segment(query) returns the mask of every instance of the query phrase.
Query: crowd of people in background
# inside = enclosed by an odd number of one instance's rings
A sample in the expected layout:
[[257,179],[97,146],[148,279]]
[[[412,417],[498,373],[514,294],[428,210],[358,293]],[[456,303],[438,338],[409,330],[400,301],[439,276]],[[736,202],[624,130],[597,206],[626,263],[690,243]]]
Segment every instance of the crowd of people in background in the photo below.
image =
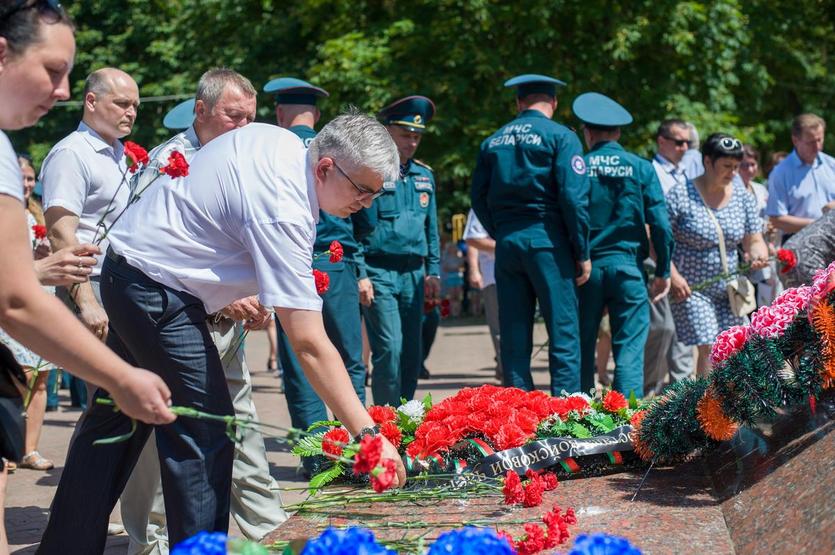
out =
[[[230,511],[244,535],[258,541],[285,520],[260,433],[250,430],[233,446],[221,426],[198,420],[174,419],[167,402],[257,420],[243,340],[248,330],[269,330],[272,348],[266,368],[279,370],[293,426],[302,430],[334,413],[357,440],[380,431],[363,408],[367,403],[396,405],[413,397],[420,378],[432,377],[425,363],[441,317],[483,313],[496,355],[495,378],[504,385],[532,389],[533,330],[538,317],[545,321],[551,393],[586,391],[599,383],[638,397],[660,393],[667,384],[710,371],[709,349],[717,334],[770,302],[782,291],[774,251],[794,241],[809,260],[832,260],[835,160],[823,152],[824,119],[803,113],[791,123],[792,152],[772,154],[766,164],[757,149],[718,129],[701,142],[692,123],[670,118],[659,124],[652,161],[628,152],[618,142],[633,118],[618,102],[598,93],[582,93],[571,105],[581,133],[554,121],[561,80],[530,73],[504,83],[516,91],[517,116],[482,142],[472,177],[472,209],[454,236],[437,215],[439,189],[433,169],[415,156],[436,109],[433,100],[416,94],[395,99],[373,118],[351,110],[316,130],[326,90],[298,78],[282,77],[263,86],[275,101],[275,124],[255,123],[257,91],[247,78],[228,68],[209,69],[167,125],[178,132],[139,163],[126,143],[140,109],[140,91],[131,74],[105,67],[86,76],[79,127],[56,142],[40,167],[40,199],[34,193],[36,172],[30,159],[15,155],[3,134],[0,198],[4,258],[22,263],[0,268],[0,340],[26,374],[19,386],[27,398],[26,440],[18,467],[44,471],[55,465],[38,453],[40,429],[62,375],[72,381],[73,403],[87,408],[74,436],[39,553],[59,553],[71,535],[80,551],[101,552],[117,498],[131,543],[130,553],[166,553],[169,545],[202,530],[226,531]],[[0,28],[0,129],[11,130],[33,125],[53,104],[70,96],[67,79],[74,57],[72,26],[60,6],[35,1],[6,9]],[[91,449],[92,441],[131,430],[130,416],[141,422],[126,442]],[[386,441],[384,455],[396,462],[400,485],[406,478],[397,450]],[[745,263],[745,276],[699,285],[722,273],[734,274]],[[185,172],[163,171],[177,154],[184,160]],[[99,493],[79,512],[76,505],[93,487]],[[93,402],[110,395],[123,412]],[[336,240],[345,256],[322,257]],[[32,321],[50,319],[49,331]],[[315,273],[329,276],[321,288]],[[369,373],[372,400],[365,399]]]

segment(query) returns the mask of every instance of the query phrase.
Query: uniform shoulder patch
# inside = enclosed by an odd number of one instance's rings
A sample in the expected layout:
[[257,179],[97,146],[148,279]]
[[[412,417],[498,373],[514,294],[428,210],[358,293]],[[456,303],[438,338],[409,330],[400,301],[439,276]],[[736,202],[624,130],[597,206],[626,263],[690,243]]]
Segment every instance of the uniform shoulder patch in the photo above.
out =
[[423,167],[431,171],[433,171],[432,167],[422,161],[417,159],[413,159],[412,161],[418,165]]
[[580,175],[584,175],[586,172],[586,165],[584,160],[582,156],[578,155],[574,155],[571,159],[571,165],[572,169],[576,174]]

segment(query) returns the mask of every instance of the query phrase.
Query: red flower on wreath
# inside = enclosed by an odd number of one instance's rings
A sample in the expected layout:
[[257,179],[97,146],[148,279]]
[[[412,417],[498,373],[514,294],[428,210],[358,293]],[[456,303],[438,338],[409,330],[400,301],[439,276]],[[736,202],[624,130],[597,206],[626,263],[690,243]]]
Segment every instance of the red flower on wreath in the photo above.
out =
[[380,462],[382,451],[382,440],[380,436],[375,436],[365,435],[360,442],[358,451],[355,456],[354,460],[353,471],[354,475],[369,474],[377,467]]
[[325,272],[321,271],[317,269],[313,269],[313,273],[315,284],[316,290],[319,295],[322,295],[328,291],[329,285],[329,275]]
[[160,172],[168,175],[173,178],[186,177],[189,172],[189,165],[182,153],[175,150],[169,155],[168,164],[160,169]]
[[399,448],[402,441],[402,433],[396,424],[392,421],[388,421],[380,424],[380,432],[395,448]]
[[329,257],[329,261],[332,263],[336,263],[340,262],[343,258],[344,253],[342,245],[339,241],[334,240],[330,244],[328,252],[330,256]]
[[610,412],[615,412],[628,407],[628,402],[624,396],[621,393],[611,389],[605,396],[603,400],[603,408]]
[[385,405],[384,406],[378,405],[373,405],[368,407],[367,411],[376,424],[382,424],[386,422],[392,422],[396,420],[396,415],[395,411],[392,407]]
[[778,249],[776,257],[778,262],[782,266],[780,273],[784,274],[787,273],[796,267],[797,263],[797,258],[795,253],[789,249]]
[[124,146],[124,154],[129,160],[128,169],[131,173],[135,173],[138,169],[140,164],[145,165],[149,164],[149,156],[147,151],[142,147],[136,143],[131,141],[125,141]]
[[35,239],[39,241],[45,239],[47,235],[47,230],[46,226],[37,224],[32,226],[32,229]]
[[371,473],[371,484],[375,492],[380,493],[392,487],[393,484],[396,477],[396,469],[395,462],[391,459],[385,459],[381,462],[381,466],[376,467]]
[[322,442],[322,450],[326,457],[333,458],[338,458],[343,454],[344,446],[348,444],[350,440],[349,433],[343,428],[334,428],[324,434]]

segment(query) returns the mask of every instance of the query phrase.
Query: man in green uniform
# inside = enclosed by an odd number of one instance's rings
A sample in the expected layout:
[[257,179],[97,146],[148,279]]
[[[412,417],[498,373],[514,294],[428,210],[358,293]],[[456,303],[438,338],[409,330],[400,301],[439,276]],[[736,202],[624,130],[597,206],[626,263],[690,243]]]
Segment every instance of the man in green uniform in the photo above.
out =
[[589,221],[592,269],[589,280],[579,289],[581,353],[582,362],[581,386],[584,391],[594,387],[595,369],[595,345],[604,308],[608,308],[615,367],[613,388],[626,395],[643,396],[644,347],[649,329],[649,301],[642,261],[649,255],[647,225],[656,258],[657,267],[651,290],[654,302],[666,296],[670,286],[670,263],[673,245],[673,239],[660,182],[650,161],[625,151],[618,141],[621,135],[620,127],[632,123],[632,116],[620,104],[600,93],[581,94],[573,103],[573,112],[584,124],[583,135],[589,151],[585,157],[590,184]]
[[496,239],[496,272],[501,342],[501,357],[506,385],[532,390],[534,386],[530,367],[534,318],[537,299],[549,336],[550,393],[557,396],[564,390],[575,392],[580,390],[580,352],[576,286],[586,282],[591,268],[588,249],[588,180],[580,142],[571,130],[551,120],[557,106],[556,87],[565,83],[551,77],[527,74],[508,80],[504,86],[517,88],[518,116],[483,141],[472,179],[472,207],[488,234]]
[[[331,281],[328,290],[323,296],[322,314],[327,335],[339,352],[351,377],[354,388],[361,401],[365,402],[365,379],[366,369],[362,359],[361,319],[359,305],[358,280],[368,280],[358,238],[371,232],[367,217],[358,213],[348,218],[340,218],[320,210],[313,255],[326,252],[334,239],[342,244],[345,253],[342,262],[330,263],[328,255],[313,259],[313,268],[327,273]],[[316,135],[314,127],[321,116],[316,104],[318,98],[329,96],[326,91],[299,79],[285,77],[270,81],[264,88],[266,92],[275,94],[277,125],[292,131],[308,146]],[[310,385],[284,331],[277,325],[279,358],[283,372],[285,394],[293,428],[305,429],[315,422],[329,419],[326,407]],[[306,468],[310,464],[305,460]]]
[[436,209],[436,190],[433,172],[429,166],[413,158],[427,124],[434,115],[435,107],[431,100],[422,96],[411,96],[395,101],[378,114],[391,134],[400,154],[401,176],[397,183],[384,183],[384,192],[366,212],[376,225],[374,232],[363,240],[367,269],[373,288],[370,294],[361,294],[373,365],[372,390],[374,403],[398,406],[401,398],[411,399],[415,392],[422,363],[421,325],[425,298],[437,299],[440,292],[440,251]]

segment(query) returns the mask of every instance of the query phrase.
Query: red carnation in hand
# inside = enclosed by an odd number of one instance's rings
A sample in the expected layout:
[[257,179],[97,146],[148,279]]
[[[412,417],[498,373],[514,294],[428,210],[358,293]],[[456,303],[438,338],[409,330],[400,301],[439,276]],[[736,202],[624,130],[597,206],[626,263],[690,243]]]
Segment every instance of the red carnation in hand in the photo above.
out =
[[384,459],[381,463],[381,465],[374,469],[371,474],[371,484],[376,493],[380,493],[392,487],[396,476],[396,469],[395,462],[390,459]]
[[440,312],[441,318],[445,318],[449,317],[451,312],[450,309],[450,303],[449,299],[444,298],[440,303]]
[[521,481],[518,475],[515,471],[510,470],[507,473],[504,481],[503,492],[506,504],[511,505],[517,504],[523,501],[525,496]]
[[376,424],[382,424],[386,422],[392,422],[396,420],[396,415],[395,411],[392,407],[388,406],[373,405],[367,408],[368,413]]
[[779,263],[782,267],[779,273],[787,273],[793,269],[797,264],[797,259],[796,255],[792,250],[788,249],[777,249],[777,259]]
[[334,240],[331,243],[328,251],[330,255],[329,259],[331,263],[335,263],[340,262],[343,258],[344,253],[342,245],[339,241]]
[[168,165],[161,168],[160,172],[164,173],[173,178],[186,177],[189,172],[189,165],[182,153],[175,150],[169,156]]
[[606,395],[603,400],[603,408],[610,412],[615,412],[628,407],[628,402],[622,394],[611,389]]
[[128,168],[130,173],[134,173],[139,169],[139,164],[146,165],[148,164],[149,160],[148,152],[142,147],[136,143],[131,141],[126,141],[124,144],[124,153],[129,161]]
[[325,272],[319,271],[321,270],[313,269],[313,274],[315,282],[316,290],[319,295],[322,295],[328,291],[329,285],[329,275]]
[[353,472],[355,475],[366,474],[370,474],[379,464],[382,452],[382,440],[380,436],[375,436],[365,435],[362,439],[359,445],[359,450],[355,456],[354,461]]
[[402,433],[393,421],[380,423],[380,432],[395,448],[399,448],[402,440]]
[[337,458],[341,456],[345,445],[349,444],[350,437],[347,431],[343,428],[334,428],[324,434],[322,442],[322,450],[326,457],[331,458]]
[[47,234],[47,230],[46,226],[42,225],[36,225],[38,224],[32,226],[33,233],[36,240],[42,240],[46,238]]

